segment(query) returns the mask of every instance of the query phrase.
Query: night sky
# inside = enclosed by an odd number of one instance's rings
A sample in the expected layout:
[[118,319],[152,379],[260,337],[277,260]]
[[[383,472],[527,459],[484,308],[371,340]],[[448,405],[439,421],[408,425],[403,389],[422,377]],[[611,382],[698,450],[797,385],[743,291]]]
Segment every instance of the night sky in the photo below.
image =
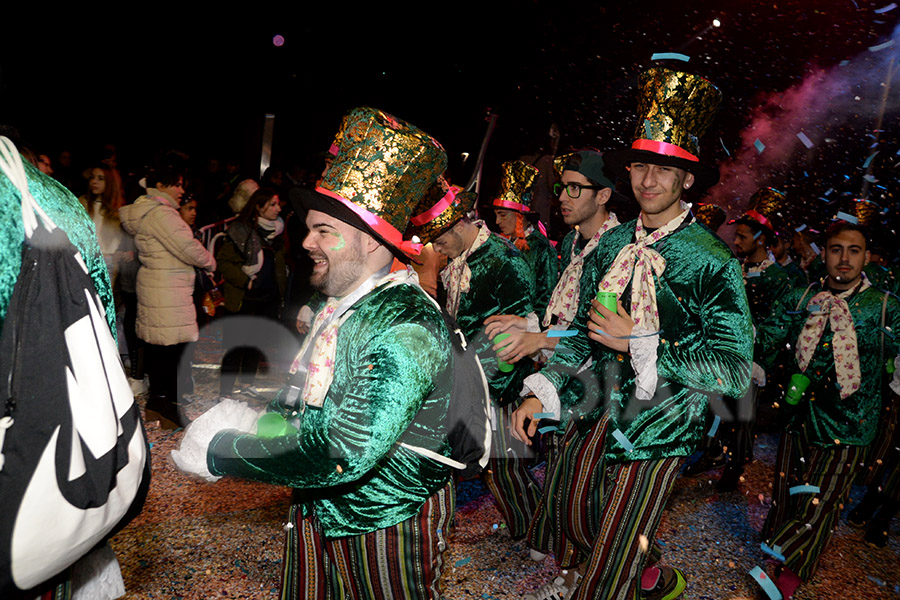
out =
[[[310,9],[299,3],[276,9],[241,4],[241,12],[220,11],[201,18],[170,12],[114,22],[81,14],[55,14],[52,24],[30,19],[2,36],[6,50],[0,58],[0,122],[16,125],[29,143],[52,155],[66,147],[85,159],[108,141],[117,144],[120,164],[141,165],[158,151],[177,147],[201,164],[209,156],[239,158],[249,175],[257,164],[263,115],[275,114],[275,160],[302,161],[327,148],[344,112],[357,105],[373,105],[419,126],[445,144],[457,179],[469,178],[458,158],[461,152],[476,153],[485,130],[488,107],[500,116],[485,168],[496,171],[499,163],[547,146],[549,125],[556,122],[562,134],[561,147],[617,148],[630,142],[636,121],[636,75],[653,64],[690,71],[707,77],[724,92],[718,117],[701,145],[702,160],[722,164],[725,180],[714,199],[733,210],[762,184],[781,188],[815,214],[830,199],[860,194],[864,163],[874,151],[871,193],[888,206],[896,174],[900,77],[894,77],[881,132],[874,132],[889,64],[900,45],[870,52],[893,37],[900,12],[889,0],[757,1],[715,2],[703,0],[688,3],[658,2],[603,4],[536,1],[516,3],[482,2],[424,6],[416,13],[374,4],[362,11],[342,2]],[[650,60],[656,52],[678,52],[690,56],[690,62]],[[795,137],[802,130],[813,144],[809,149]],[[752,145],[757,138],[767,147],[761,154]],[[284,36],[283,46],[273,45],[274,35]]]

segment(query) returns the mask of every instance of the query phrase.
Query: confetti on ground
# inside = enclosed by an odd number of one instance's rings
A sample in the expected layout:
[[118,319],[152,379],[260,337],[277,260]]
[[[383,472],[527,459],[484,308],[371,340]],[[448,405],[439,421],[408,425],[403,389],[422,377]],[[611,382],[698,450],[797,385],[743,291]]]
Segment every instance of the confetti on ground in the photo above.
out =
[[463,559],[457,560],[454,564],[455,567],[459,567],[467,565],[471,560],[471,559],[472,558],[468,557]]
[[785,562],[785,558],[781,551],[781,547],[776,545],[775,548],[770,548],[765,542],[761,542],[761,549],[767,554],[771,556],[777,560],[781,562]]
[[798,138],[808,150],[813,147],[813,143],[804,132],[800,132],[796,134]]
[[680,53],[668,52],[666,53],[655,53],[651,56],[651,60],[655,61],[658,60],[677,60],[685,62],[689,62],[691,57]]
[[808,485],[797,485],[799,486],[794,486],[789,489],[789,494],[792,495],[809,493],[812,494],[817,494],[820,492],[820,488],[818,486]]
[[759,584],[760,586],[772,600],[782,600],[782,595],[777,588],[774,583],[759,566],[755,566],[749,573]]
[[757,138],[754,142],[754,146],[756,149],[758,154],[760,154],[764,151],[766,147],[765,144],[758,139]]

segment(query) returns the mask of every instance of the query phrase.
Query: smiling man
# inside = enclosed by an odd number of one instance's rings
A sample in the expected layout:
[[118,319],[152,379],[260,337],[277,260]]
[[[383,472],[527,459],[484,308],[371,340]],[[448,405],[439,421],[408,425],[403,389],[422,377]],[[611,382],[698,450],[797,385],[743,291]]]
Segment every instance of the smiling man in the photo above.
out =
[[[749,384],[752,332],[739,265],[723,242],[695,220],[683,196],[689,189],[704,189],[718,182],[718,170],[700,162],[698,139],[710,124],[721,96],[710,82],[690,74],[655,68],[641,75],[638,128],[631,148],[604,154],[608,174],[626,175],[641,212],[639,218],[607,232],[589,260],[597,263],[580,282],[583,290],[574,324],[582,335],[562,339],[547,368],[525,382],[534,395],[526,397],[513,419],[517,437],[533,436],[540,422],[537,414],[571,412],[560,460],[579,466],[559,494],[573,497],[584,483],[593,488],[590,502],[572,529],[573,554],[566,561],[577,566],[532,597],[545,598],[555,585],[579,600],[620,598],[673,599],[685,589],[685,575],[676,569],[651,565],[658,556],[651,549],[655,532],[683,459],[694,451],[704,434],[709,397],[715,394],[741,396]],[[575,399],[561,392],[571,381],[574,370],[590,357],[597,386]],[[610,311],[592,298],[597,291],[612,292],[618,300],[617,311]],[[600,455],[586,463],[581,457]]]
[[799,585],[814,576],[820,555],[829,541],[856,475],[864,468],[867,451],[876,436],[884,402],[882,382],[885,361],[897,355],[900,347],[895,336],[883,334],[900,329],[900,301],[871,286],[863,271],[868,258],[866,232],[861,226],[838,220],[826,231],[822,257],[828,276],[806,288],[797,288],[773,309],[771,317],[758,328],[757,346],[765,350],[764,366],[768,367],[778,355],[771,349],[791,343],[794,373],[803,373],[810,381],[798,404],[788,412],[789,421],[779,443],[773,490],[773,501],[762,534],[767,545],[784,557],[776,571],[776,584],[784,598],[790,598]]
[[444,424],[451,392],[453,363],[449,333],[436,305],[418,285],[415,273],[409,268],[390,272],[394,258],[407,262],[411,246],[401,238],[414,205],[447,165],[441,145],[425,133],[380,111],[363,107],[348,114],[339,152],[317,188],[291,196],[296,208],[305,214],[309,233],[302,243],[315,263],[310,281],[328,300],[315,317],[306,340],[292,367],[294,388],[281,399],[280,408],[287,420],[299,419],[299,429],[272,439],[233,431],[218,432],[208,445],[207,461],[211,476],[231,475],[292,487],[297,491],[288,520],[282,598],[437,598],[454,499],[449,468],[439,459],[450,455]]

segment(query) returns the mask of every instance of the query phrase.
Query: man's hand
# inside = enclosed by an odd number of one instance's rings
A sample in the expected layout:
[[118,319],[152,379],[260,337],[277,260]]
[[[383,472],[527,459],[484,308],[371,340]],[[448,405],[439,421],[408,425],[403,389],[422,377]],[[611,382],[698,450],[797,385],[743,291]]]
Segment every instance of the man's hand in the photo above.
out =
[[492,348],[497,354],[498,359],[507,363],[513,364],[524,358],[532,355],[544,348],[553,348],[556,344],[556,339],[552,340],[552,345],[544,333],[532,333],[526,332],[514,331],[510,333],[508,338],[494,344]]
[[485,331],[490,340],[498,334],[506,332],[521,331],[527,331],[527,325],[528,321],[525,317],[521,317],[514,315],[494,315],[485,319]]
[[[513,437],[529,446],[532,445],[530,438],[536,434],[540,419],[535,419],[534,415],[543,411],[543,407],[540,401],[536,396],[531,395],[525,397],[518,408],[512,414],[512,420],[510,424],[510,431]],[[530,424],[526,432],[524,428],[525,421],[530,419]]]
[[629,340],[635,325],[630,315],[624,308],[621,301],[617,301],[617,314],[609,310],[596,300],[592,299],[592,306],[594,310],[589,311],[590,319],[587,324],[589,338],[602,344],[614,350],[627,353],[629,349]]

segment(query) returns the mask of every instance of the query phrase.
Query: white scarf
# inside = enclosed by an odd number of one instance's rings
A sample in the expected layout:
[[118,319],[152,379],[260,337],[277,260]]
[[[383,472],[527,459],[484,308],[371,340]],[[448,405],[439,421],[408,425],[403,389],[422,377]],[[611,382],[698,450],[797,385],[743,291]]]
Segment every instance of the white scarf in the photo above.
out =
[[471,247],[452,260],[441,273],[443,283],[447,292],[447,311],[455,319],[459,308],[461,296],[469,291],[472,273],[467,263],[467,258],[476,250],[487,241],[491,234],[490,229],[480,220],[472,223],[480,229]]

